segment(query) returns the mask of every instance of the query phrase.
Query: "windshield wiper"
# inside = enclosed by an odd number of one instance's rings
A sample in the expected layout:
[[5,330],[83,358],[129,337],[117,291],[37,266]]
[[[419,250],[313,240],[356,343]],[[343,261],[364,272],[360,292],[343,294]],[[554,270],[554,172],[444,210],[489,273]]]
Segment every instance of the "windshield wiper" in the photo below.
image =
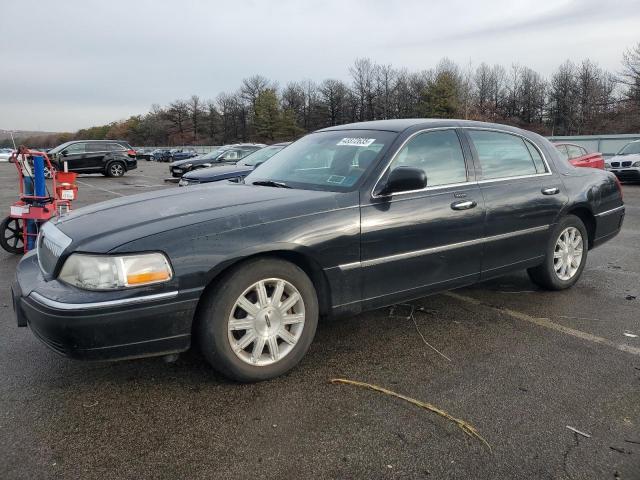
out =
[[270,180],[258,180],[260,181],[256,181],[252,182],[252,185],[265,186],[275,187],[280,188],[291,188],[290,186],[283,182],[278,182]]

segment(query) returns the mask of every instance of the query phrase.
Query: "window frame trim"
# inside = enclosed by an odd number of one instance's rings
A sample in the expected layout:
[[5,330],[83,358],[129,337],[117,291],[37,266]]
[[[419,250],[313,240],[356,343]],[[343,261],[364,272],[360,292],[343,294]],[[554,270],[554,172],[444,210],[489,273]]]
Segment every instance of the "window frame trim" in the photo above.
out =
[[[523,141],[531,143],[541,156],[542,159],[547,171],[544,173],[539,173],[505,177],[499,177],[488,179],[482,178],[482,167],[479,156],[471,138],[468,135],[468,140],[480,168],[480,179],[476,181],[478,184],[482,184],[499,181],[506,181],[554,175],[553,172],[542,149],[524,135],[518,133],[495,128],[485,127],[477,127],[459,127],[466,130],[474,130],[491,131],[520,137]],[[535,169],[535,162],[531,161]]]

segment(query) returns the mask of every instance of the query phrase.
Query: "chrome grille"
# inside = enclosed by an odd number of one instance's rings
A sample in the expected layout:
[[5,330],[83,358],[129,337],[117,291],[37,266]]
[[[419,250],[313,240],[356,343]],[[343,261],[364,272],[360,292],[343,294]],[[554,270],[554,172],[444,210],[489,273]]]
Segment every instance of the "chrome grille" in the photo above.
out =
[[632,163],[631,161],[623,161],[622,163],[622,167],[630,167]]
[[620,166],[620,162],[611,162],[611,166],[613,167],[617,167],[616,168]]
[[40,231],[37,242],[37,252],[38,260],[41,270],[48,275],[52,274],[57,264],[58,260],[66,248],[71,244],[72,240],[51,223],[47,222],[43,226]]

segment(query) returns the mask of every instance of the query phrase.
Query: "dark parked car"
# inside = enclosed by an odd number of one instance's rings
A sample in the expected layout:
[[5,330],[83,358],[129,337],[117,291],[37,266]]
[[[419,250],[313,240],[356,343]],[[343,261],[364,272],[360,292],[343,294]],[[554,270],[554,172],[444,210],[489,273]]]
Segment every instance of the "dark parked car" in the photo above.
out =
[[156,150],[152,148],[140,148],[136,149],[136,158],[139,160],[146,160],[148,161],[152,159],[152,152]]
[[264,144],[241,144],[235,145],[224,146],[206,154],[193,158],[170,163],[170,172],[173,177],[179,178],[184,174],[194,169],[210,167],[215,164],[234,164],[239,160],[256,151],[264,147]]
[[64,162],[67,162],[69,171],[83,173],[101,173],[108,176],[115,177],[123,176],[127,171],[137,168],[136,152],[127,142],[116,140],[78,140],[62,144],[50,150],[48,155],[55,169],[62,170]]
[[180,150],[172,151],[171,156],[171,162],[183,160],[195,157],[198,155],[196,151],[191,149],[187,150]]
[[220,181],[224,180],[239,181],[245,177],[250,173],[258,166],[266,161],[291,143],[285,142],[269,146],[256,151],[250,154],[238,162],[234,165],[222,165],[206,168],[197,169],[187,173],[180,178],[179,186],[185,186]]
[[171,150],[169,149],[156,149],[151,152],[151,156],[150,160],[151,160],[159,162],[166,162],[170,161],[171,155]]
[[239,381],[266,380],[289,370],[301,360],[313,340],[319,316],[347,315],[406,301],[526,268],[532,281],[549,290],[567,289],[577,282],[585,267],[588,251],[617,235],[626,214],[619,183],[613,174],[602,170],[572,167],[543,136],[515,128],[481,122],[413,119],[368,122],[327,128],[301,138],[247,176],[244,183],[227,182],[166,191],[154,191],[84,207],[43,224],[36,249],[20,261],[12,294],[19,327],[29,325],[37,337],[57,352],[81,359],[114,359],[173,354],[198,344],[213,367]]

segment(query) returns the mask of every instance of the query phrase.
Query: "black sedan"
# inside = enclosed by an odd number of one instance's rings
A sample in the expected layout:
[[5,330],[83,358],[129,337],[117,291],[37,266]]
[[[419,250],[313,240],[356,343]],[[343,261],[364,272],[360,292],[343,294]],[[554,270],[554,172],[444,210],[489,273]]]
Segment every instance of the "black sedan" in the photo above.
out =
[[213,367],[238,381],[258,381],[284,374],[301,360],[313,340],[319,316],[350,315],[473,283],[525,268],[534,283],[552,291],[569,288],[580,279],[589,251],[619,233],[625,213],[620,187],[613,173],[571,166],[544,137],[512,127],[479,122],[413,119],[370,122],[327,128],[301,138],[247,176],[244,183],[221,183],[124,197],[82,208],[44,224],[35,251],[27,254],[18,265],[13,296],[18,325],[29,326],[38,338],[59,353],[81,359],[118,359],[178,353],[198,344]]
[[239,145],[224,146],[206,154],[193,158],[177,161],[170,163],[170,172],[173,177],[180,178],[186,173],[195,169],[211,167],[212,165],[229,164],[234,164],[239,160],[264,147],[264,144],[243,144]]
[[255,169],[285,147],[291,142],[285,142],[265,147],[250,154],[238,162],[234,165],[223,165],[195,170],[183,175],[179,182],[179,186],[184,186],[228,180],[233,181],[239,181],[245,177]]

